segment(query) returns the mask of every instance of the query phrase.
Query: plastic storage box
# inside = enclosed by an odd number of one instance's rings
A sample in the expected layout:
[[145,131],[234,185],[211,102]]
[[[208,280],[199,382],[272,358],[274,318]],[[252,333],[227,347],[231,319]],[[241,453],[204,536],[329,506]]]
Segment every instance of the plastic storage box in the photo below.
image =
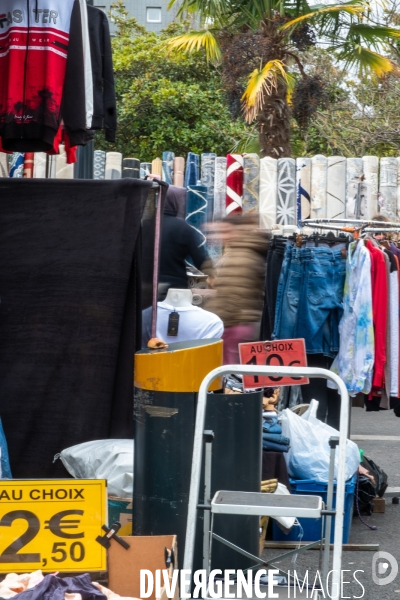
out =
[[[326,504],[328,483],[311,480],[298,480],[290,479],[292,494],[303,495],[312,495],[321,496]],[[353,513],[353,505],[357,476],[357,472],[353,477],[346,482],[345,491],[345,508],[343,532],[343,543],[348,543],[351,529],[351,525]],[[303,536],[301,540],[310,542],[319,540],[321,537],[321,519],[304,519],[298,519],[303,529]],[[301,530],[299,526],[295,525],[287,535],[280,529],[276,521],[272,520],[273,541],[299,541]],[[334,535],[334,527],[335,517],[332,521],[331,538],[331,543],[333,543]],[[335,509],[336,503],[336,483],[334,485],[333,506]]]

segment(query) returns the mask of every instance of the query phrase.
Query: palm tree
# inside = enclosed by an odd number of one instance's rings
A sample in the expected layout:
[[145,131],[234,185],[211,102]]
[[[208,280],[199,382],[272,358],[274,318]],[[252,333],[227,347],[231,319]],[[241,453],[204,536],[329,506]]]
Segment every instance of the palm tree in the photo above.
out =
[[[290,97],[293,92],[295,80],[294,74],[301,77],[295,94],[302,94],[303,124],[308,122],[319,101],[325,95],[321,78],[308,76],[302,60],[302,52],[317,43],[323,45],[345,68],[361,74],[371,73],[378,78],[397,71],[398,67],[388,56],[391,42],[400,36],[400,30],[377,23],[367,0],[353,0],[333,5],[309,5],[307,0],[182,0],[179,12],[182,16],[186,14],[196,14],[201,24],[201,28],[176,37],[169,41],[170,47],[183,52],[192,52],[204,47],[207,59],[222,69],[223,80],[229,94],[232,109],[242,108],[247,123],[256,123],[261,155],[277,158],[290,156]],[[170,0],[171,6],[180,0]]]

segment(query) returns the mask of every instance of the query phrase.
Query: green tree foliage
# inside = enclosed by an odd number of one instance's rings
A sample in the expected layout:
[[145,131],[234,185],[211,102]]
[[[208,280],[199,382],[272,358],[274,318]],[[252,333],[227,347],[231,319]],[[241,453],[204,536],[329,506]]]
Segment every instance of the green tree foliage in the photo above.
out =
[[[142,161],[150,161],[167,149],[173,150],[176,155],[185,155],[189,151],[197,152],[212,151],[223,155],[230,151],[235,142],[246,134],[246,126],[241,119],[231,119],[219,72],[205,60],[203,50],[187,55],[169,50],[166,43],[169,38],[181,34],[185,25],[173,24],[159,34],[147,31],[133,18],[129,18],[121,1],[111,7],[113,18],[117,25],[117,34],[113,40],[113,55],[116,83],[118,127],[115,149],[125,155],[138,157]],[[96,147],[110,149],[110,145],[105,143],[101,136],[97,136]]]
[[307,128],[301,129],[296,121],[292,118],[292,147],[294,156],[310,156],[320,153],[328,155],[357,156],[369,155],[386,156],[398,156],[400,152],[400,80],[395,74],[389,74],[379,79],[371,74],[358,78],[334,64],[329,53],[317,50],[308,53],[307,62],[307,72],[311,75],[323,77],[325,92],[327,97],[323,108],[318,109]]

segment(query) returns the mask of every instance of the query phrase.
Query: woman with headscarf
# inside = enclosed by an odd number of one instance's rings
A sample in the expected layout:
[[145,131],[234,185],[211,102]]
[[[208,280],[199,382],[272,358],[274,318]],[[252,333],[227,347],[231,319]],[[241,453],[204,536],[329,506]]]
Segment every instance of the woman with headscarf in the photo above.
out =
[[170,287],[184,289],[188,288],[188,279],[186,275],[186,261],[191,259],[194,266],[204,273],[211,275],[212,269],[212,263],[207,252],[204,238],[184,220],[186,201],[186,189],[175,186],[169,186],[165,201],[161,235],[160,266],[159,281],[165,294]]

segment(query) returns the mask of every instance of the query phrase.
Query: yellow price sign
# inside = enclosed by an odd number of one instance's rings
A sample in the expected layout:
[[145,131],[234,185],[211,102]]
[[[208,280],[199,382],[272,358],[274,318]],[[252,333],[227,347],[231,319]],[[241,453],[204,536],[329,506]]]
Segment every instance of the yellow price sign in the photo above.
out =
[[96,541],[96,537],[104,534],[101,527],[107,524],[107,495],[106,480],[70,480],[0,480],[0,572],[27,572],[35,570],[71,572],[106,570],[106,549]]

